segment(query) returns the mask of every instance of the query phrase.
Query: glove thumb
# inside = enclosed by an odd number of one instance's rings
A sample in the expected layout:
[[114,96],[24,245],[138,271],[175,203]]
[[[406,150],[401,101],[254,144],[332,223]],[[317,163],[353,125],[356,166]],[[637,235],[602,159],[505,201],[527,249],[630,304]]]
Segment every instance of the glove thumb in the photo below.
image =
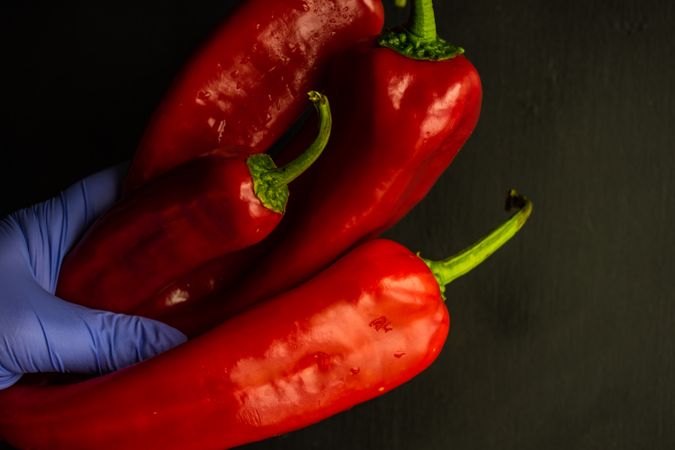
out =
[[67,302],[52,296],[38,287],[33,294],[26,297],[32,304],[32,308],[6,325],[13,328],[6,336],[14,337],[5,341],[5,350],[9,353],[0,367],[0,388],[6,387],[17,381],[20,374],[40,372],[71,372],[103,374],[120,369],[149,358],[185,342],[187,338],[181,332],[163,323],[145,318],[91,309]]

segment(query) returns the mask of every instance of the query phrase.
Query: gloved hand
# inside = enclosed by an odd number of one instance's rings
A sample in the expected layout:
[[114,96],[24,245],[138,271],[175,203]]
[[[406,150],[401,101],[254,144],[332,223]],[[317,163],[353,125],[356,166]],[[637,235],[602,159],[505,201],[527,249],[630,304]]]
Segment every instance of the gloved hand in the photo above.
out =
[[61,262],[65,254],[94,219],[111,206],[117,196],[127,165],[120,165],[103,171],[82,180],[52,199],[14,213],[0,220],[0,389],[12,386],[24,373],[39,372],[70,372],[105,373],[130,365],[169,349],[185,341],[184,334],[162,323],[143,318],[90,309],[67,302],[54,296]]

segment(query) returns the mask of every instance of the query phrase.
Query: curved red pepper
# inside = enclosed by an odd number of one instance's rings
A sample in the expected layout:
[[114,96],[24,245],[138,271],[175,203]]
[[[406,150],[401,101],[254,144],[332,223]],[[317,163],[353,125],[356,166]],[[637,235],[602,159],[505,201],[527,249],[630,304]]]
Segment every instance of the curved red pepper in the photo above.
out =
[[[423,198],[469,137],[478,120],[482,96],[481,84],[477,71],[458,49],[437,38],[434,32],[428,42],[444,51],[440,60],[422,61],[370,42],[352,49],[336,62],[334,74],[325,89],[332,100],[335,123],[334,133],[322,159],[299,180],[294,191],[297,200],[289,209],[284,223],[260,246],[210,263],[166,289],[145,312],[192,334],[198,333],[254,303],[296,285],[333,261],[356,243],[377,235],[392,226]],[[421,7],[426,8],[424,27],[433,22],[433,12],[428,2],[414,2],[414,12]],[[186,292],[191,301],[173,306],[169,300],[179,291]],[[223,303],[220,292],[202,300],[214,287],[226,290],[229,300]],[[248,276],[241,282],[241,275],[247,272]]]
[[57,294],[61,297],[87,306],[119,312],[130,312],[174,280],[213,258],[253,245],[269,235],[282,218],[288,197],[288,183],[297,177],[317,159],[328,142],[332,122],[327,97],[313,91],[308,94],[320,116],[319,135],[308,149],[294,161],[280,168],[276,167],[269,156],[264,154],[250,156],[250,149],[240,148],[221,150],[192,160],[165,173],[125,197],[94,223],[86,235],[67,255],[60,272]]
[[473,247],[446,261],[434,262],[423,260],[393,241],[373,240],[355,249],[309,282],[238,316],[206,334],[149,361],[103,377],[68,386],[16,386],[0,392],[0,436],[20,447],[38,449],[222,449],[244,444],[303,427],[382,394],[407,381],[430,365],[441,350],[449,330],[449,317],[439,287],[472,269],[520,230],[531,211],[531,204],[512,193],[510,198],[523,208],[512,218]]
[[250,0],[242,3],[182,71],[156,111],[136,152],[125,186],[127,192],[159,174],[188,160],[219,147],[238,146],[249,148],[251,152],[263,152],[284,133],[304,108],[303,95],[317,84],[321,69],[332,55],[357,41],[380,33],[383,22],[383,9],[380,0]]

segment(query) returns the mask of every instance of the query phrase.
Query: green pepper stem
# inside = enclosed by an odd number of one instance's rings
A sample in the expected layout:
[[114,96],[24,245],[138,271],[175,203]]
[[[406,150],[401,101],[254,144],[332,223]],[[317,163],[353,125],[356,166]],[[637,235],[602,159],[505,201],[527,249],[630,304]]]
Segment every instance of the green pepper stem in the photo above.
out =
[[253,190],[262,204],[273,211],[283,214],[286,209],[286,204],[288,200],[288,184],[302,174],[321,154],[328,143],[331,127],[333,122],[327,97],[315,91],[309,91],[308,96],[319,116],[319,134],[306,151],[283,167],[277,167],[271,157],[263,152],[250,156],[246,160],[253,183]]
[[436,25],[434,12],[432,2],[432,0],[412,0],[412,6],[411,13],[407,27],[411,33],[422,41],[431,42],[437,39]]
[[[378,42],[380,46],[388,48],[408,58],[420,60],[436,61],[450,59],[465,52],[462,48],[453,45],[437,36],[436,24],[432,0],[412,0],[410,16],[406,27],[391,30],[384,33],[379,37]],[[405,2],[397,0],[397,6]]]
[[253,183],[254,191],[259,200],[268,208],[279,213],[284,213],[289,194],[288,184],[300,175],[313,164],[323,151],[329,140],[332,124],[332,117],[327,97],[315,91],[310,91],[308,95],[319,115],[319,131],[318,135],[308,149],[295,159],[279,169],[270,156],[264,153],[256,154],[247,158],[247,163]]
[[396,7],[402,8],[406,6],[407,4],[407,0],[394,0],[394,3]]
[[511,218],[475,243],[457,254],[440,261],[433,261],[421,258],[428,266],[436,278],[443,294],[447,284],[467,273],[479,265],[514,236],[523,226],[531,214],[533,206],[530,200],[511,189],[507,195],[507,211],[515,207],[519,209]]
[[316,91],[309,91],[308,96],[319,114],[319,130],[318,135],[308,149],[295,159],[283,166],[275,169],[271,171],[271,175],[276,178],[278,184],[288,184],[294,180],[313,164],[323,151],[327,144],[329,139],[332,125],[332,117],[328,100],[326,96]]

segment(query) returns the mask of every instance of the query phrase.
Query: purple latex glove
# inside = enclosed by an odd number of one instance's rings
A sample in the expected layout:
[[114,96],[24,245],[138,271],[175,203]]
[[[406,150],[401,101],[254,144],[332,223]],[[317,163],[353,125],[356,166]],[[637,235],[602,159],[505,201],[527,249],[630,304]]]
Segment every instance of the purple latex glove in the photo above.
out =
[[45,372],[67,372],[104,373],[116,370],[156,355],[185,341],[185,336],[177,330],[154,320],[90,309],[67,302],[54,296],[62,258],[94,219],[111,206],[118,195],[122,178],[127,168],[126,164],[105,170],[82,180],[52,199],[14,213],[0,220],[0,389],[12,386],[24,373]]

